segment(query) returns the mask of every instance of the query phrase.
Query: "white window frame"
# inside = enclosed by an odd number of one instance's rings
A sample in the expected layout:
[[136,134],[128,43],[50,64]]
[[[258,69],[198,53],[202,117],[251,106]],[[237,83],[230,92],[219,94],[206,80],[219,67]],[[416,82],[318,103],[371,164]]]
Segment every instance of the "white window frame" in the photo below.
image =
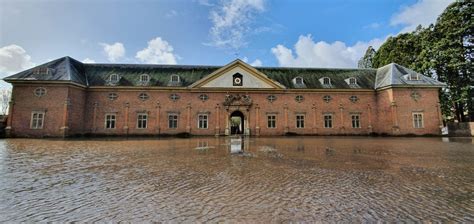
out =
[[[45,112],[43,111],[34,111],[31,113],[30,128],[31,129],[43,129],[44,125],[45,116]],[[41,118],[38,117],[41,115]],[[36,114],[36,118],[35,116]]]
[[[328,77],[324,77],[322,78],[323,84],[323,85],[328,86],[332,85],[331,84],[331,79]],[[326,85],[325,81],[328,80],[328,82]]]
[[420,79],[420,75],[415,73],[412,73],[408,74],[408,80],[415,81],[419,81]]
[[422,112],[413,112],[412,115],[413,128],[419,129],[424,128],[424,116]]
[[[119,82],[120,78],[118,74],[112,74],[109,76],[109,80],[111,83],[115,83]],[[116,77],[116,80],[113,79],[113,77]]]
[[147,83],[150,81],[150,76],[147,74],[143,74],[141,75],[140,76],[140,82]]
[[[333,114],[324,114],[323,117],[323,127],[326,128],[332,128],[334,127],[333,122]],[[330,119],[325,119],[328,117]],[[326,122],[327,120],[328,122],[328,123]]]
[[303,114],[296,114],[295,118],[296,120],[296,128],[301,129],[305,128],[305,115]]
[[208,120],[209,122],[209,115],[207,114],[198,114],[198,125],[197,123],[198,129],[208,129],[209,125]]
[[[171,82],[176,83],[180,82],[180,76],[175,74],[173,74],[172,76],[171,74],[170,80]],[[175,78],[178,80],[173,80]]]
[[[171,129],[177,129],[179,125],[179,114],[175,113],[169,113],[168,116],[168,128]],[[172,120],[170,119],[173,119],[173,123],[171,123]],[[173,117],[176,116],[176,118]],[[175,119],[175,124],[174,122]],[[176,124],[175,126],[173,125]]]
[[299,77],[295,77],[294,82],[296,85],[303,85],[304,83],[304,79],[302,77],[298,76]]
[[357,85],[357,79],[355,77],[351,77],[350,79],[349,77],[349,85]]
[[[277,118],[276,114],[270,114],[268,115],[267,116],[267,128],[274,129],[277,127]],[[274,126],[269,125],[271,124],[272,121],[274,123],[272,123],[273,125]]]
[[361,128],[360,114],[351,114],[351,122],[352,128]]
[[[138,113],[137,116],[137,129],[147,129],[148,127],[148,114],[146,113]],[[144,125],[143,127],[143,123],[144,121]]]
[[[116,129],[117,125],[117,115],[114,113],[109,113],[105,115],[105,120],[104,125],[105,129]],[[113,127],[108,127],[108,122],[107,124],[108,120],[113,121]]]

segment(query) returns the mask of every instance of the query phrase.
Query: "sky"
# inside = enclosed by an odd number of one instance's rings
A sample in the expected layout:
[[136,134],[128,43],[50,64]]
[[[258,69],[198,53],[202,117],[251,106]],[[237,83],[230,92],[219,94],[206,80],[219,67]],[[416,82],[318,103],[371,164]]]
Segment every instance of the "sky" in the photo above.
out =
[[412,31],[420,24],[426,26],[435,22],[437,18],[452,1],[448,0],[250,0],[163,0],[159,1],[143,0],[0,0],[0,78],[64,56],[69,56],[86,63],[135,63],[160,64],[224,65],[238,58],[254,66],[279,67],[310,67],[355,68],[369,45],[377,48],[390,36]]

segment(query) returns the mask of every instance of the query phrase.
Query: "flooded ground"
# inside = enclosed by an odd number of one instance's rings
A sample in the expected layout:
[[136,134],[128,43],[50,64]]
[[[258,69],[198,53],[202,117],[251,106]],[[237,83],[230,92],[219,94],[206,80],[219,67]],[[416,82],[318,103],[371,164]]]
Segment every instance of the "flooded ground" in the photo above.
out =
[[474,222],[474,146],[472,138],[400,138],[332,137],[246,138],[241,143],[237,140],[210,137],[183,139],[122,139],[62,140],[9,139],[0,141],[0,222],[126,221],[191,222],[217,222],[228,221],[237,222],[346,221],[359,222],[382,220]]

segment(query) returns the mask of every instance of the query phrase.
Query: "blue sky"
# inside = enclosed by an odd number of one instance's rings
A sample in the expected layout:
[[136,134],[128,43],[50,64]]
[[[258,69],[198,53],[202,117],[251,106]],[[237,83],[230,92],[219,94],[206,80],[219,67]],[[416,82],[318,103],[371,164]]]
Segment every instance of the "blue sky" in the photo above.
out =
[[66,55],[81,61],[100,63],[138,63],[224,65],[238,57],[256,66],[338,67],[357,67],[357,61],[363,54],[369,45],[380,46],[388,36],[413,30],[418,24],[427,25],[434,22],[436,18],[451,1],[447,0],[318,0],[221,0],[217,1],[195,0],[156,1],[146,0],[64,0],[0,0],[0,76],[2,77]]

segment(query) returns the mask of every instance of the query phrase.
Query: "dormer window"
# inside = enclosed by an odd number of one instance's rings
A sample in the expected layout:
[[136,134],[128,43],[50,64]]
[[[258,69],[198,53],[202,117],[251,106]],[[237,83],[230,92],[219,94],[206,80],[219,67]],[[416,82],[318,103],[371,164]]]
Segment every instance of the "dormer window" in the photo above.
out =
[[352,77],[350,78],[349,79],[349,85],[353,86],[351,85],[357,85],[357,81],[356,78]]
[[182,82],[181,78],[180,76],[176,74],[172,74],[170,77],[170,79],[168,83],[168,86],[181,86]]
[[299,85],[303,85],[304,83],[303,82],[303,78],[301,77],[297,77],[293,80],[295,80],[295,84]]
[[330,88],[332,87],[330,78],[326,77],[323,77],[319,79],[319,81],[321,84],[323,88]]
[[37,67],[39,68],[35,68],[33,71],[33,74],[38,75],[45,75],[50,74],[51,71],[52,70],[47,67]]
[[116,74],[111,74],[106,81],[106,85],[110,86],[114,86],[118,84],[120,79],[120,76]]
[[323,80],[323,85],[331,85],[331,83],[330,78],[326,77],[324,77]]
[[145,83],[149,82],[150,78],[150,76],[146,74],[142,74],[140,77],[140,82]]
[[174,74],[172,75],[171,76],[171,82],[176,83],[180,82],[180,77],[178,75]]
[[420,79],[420,78],[419,74],[415,73],[410,73],[408,76],[408,80],[415,81],[421,80]]
[[304,79],[301,77],[300,76],[293,78],[292,81],[294,87],[297,88],[306,88],[306,86],[304,82]]
[[119,76],[117,74],[113,74],[109,76],[109,81],[112,83],[117,83],[119,80]]

